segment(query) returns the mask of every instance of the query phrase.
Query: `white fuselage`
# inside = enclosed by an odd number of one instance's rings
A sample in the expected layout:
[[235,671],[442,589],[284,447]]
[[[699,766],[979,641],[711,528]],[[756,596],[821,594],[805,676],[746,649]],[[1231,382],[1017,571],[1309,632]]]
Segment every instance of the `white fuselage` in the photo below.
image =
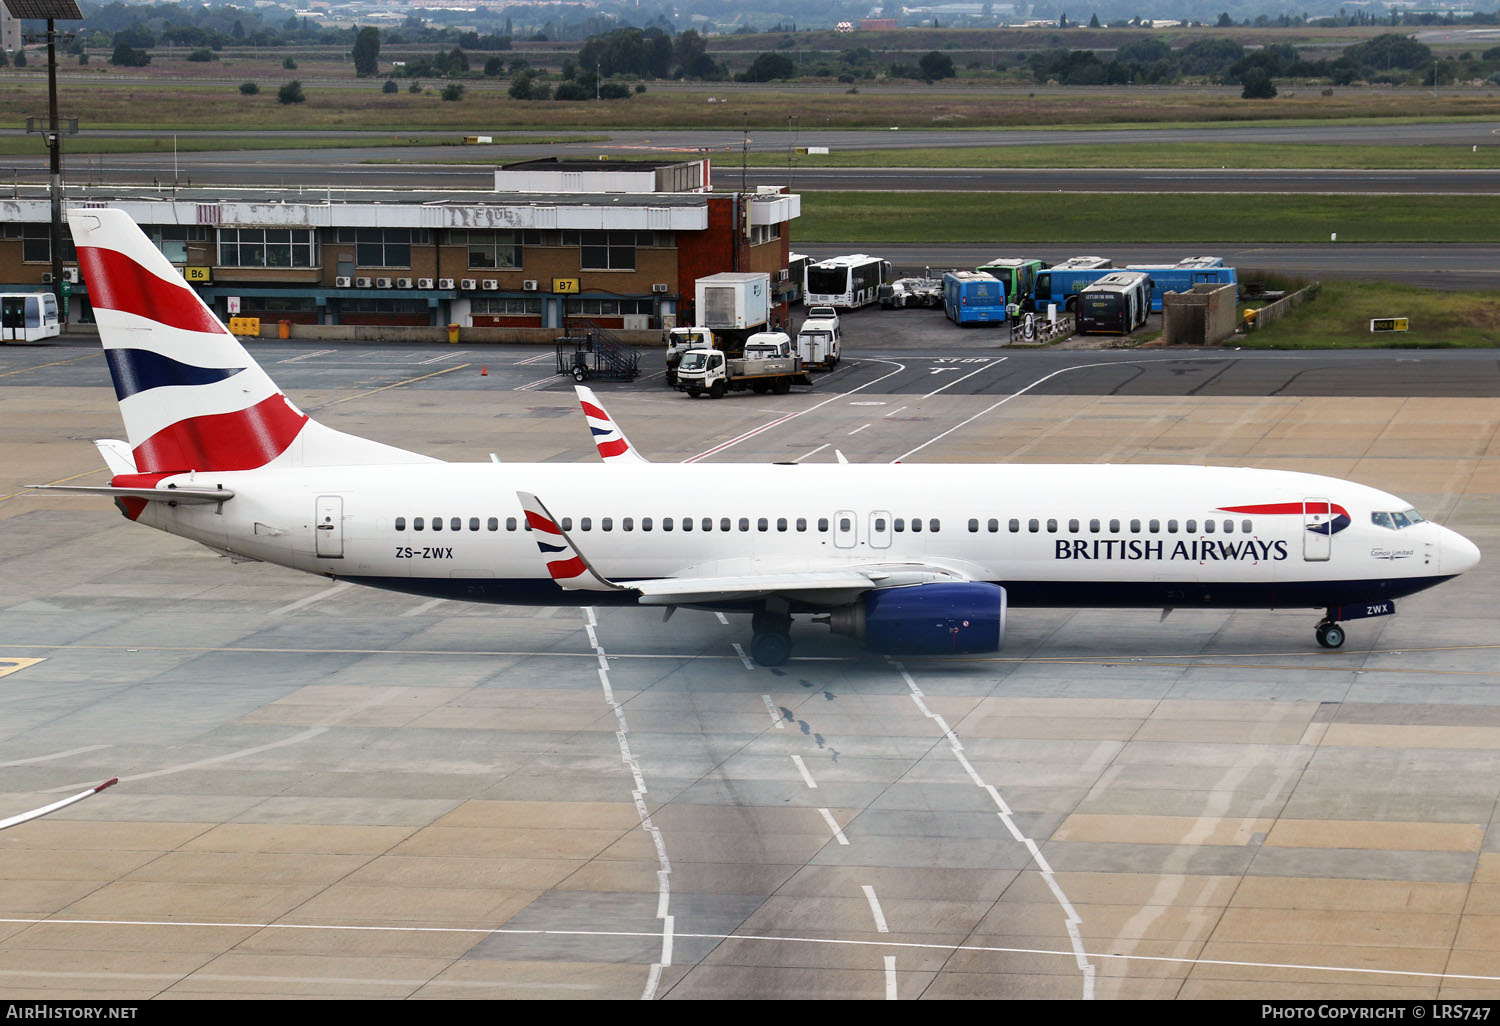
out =
[[1479,559],[1473,543],[1438,525],[1422,521],[1396,530],[1371,515],[1407,511],[1407,503],[1383,491],[1319,475],[1238,468],[1120,465],[615,465],[427,464],[203,473],[194,483],[231,488],[236,496],[220,506],[148,506],[139,521],[228,552],[309,572],[422,594],[512,603],[635,601],[630,595],[566,592],[549,578],[516,496],[518,488],[539,495],[599,573],[615,581],[716,576],[915,563],[1006,586],[1012,605],[1317,607],[1400,597],[1462,572]]

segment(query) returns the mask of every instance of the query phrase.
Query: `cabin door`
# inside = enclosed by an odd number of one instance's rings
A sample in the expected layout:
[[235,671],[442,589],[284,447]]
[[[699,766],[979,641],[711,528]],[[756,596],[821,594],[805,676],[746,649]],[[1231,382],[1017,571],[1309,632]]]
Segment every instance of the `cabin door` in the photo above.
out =
[[1333,518],[1330,500],[1324,498],[1306,498],[1303,505],[1304,527],[1304,560],[1309,561],[1328,561],[1331,556],[1332,522]]
[[342,500],[341,496],[319,496],[316,501],[316,517],[315,528],[317,556],[323,558],[343,558]]

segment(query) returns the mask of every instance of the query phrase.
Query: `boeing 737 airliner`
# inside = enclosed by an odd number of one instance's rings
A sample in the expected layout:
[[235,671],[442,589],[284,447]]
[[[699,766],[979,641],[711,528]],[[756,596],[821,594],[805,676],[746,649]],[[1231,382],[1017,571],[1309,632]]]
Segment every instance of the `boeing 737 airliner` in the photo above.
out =
[[603,461],[597,465],[449,463],[329,429],[292,404],[123,210],[76,209],[68,215],[129,440],[96,442],[113,475],[109,486],[70,489],[111,496],[129,519],[202,543],[239,561],[266,561],[323,576],[426,596],[505,604],[637,604],[752,613],[754,660],[775,666],[790,657],[792,615],[812,614],[876,652],[924,654],[985,653],[1001,647],[1008,606],[1321,609],[1315,637],[1328,649],[1344,643],[1342,621],[1392,613],[1395,600],[1461,574],[1479,561],[1477,547],[1384,491],[1323,476],[1281,471],[1196,466],[1020,465],[666,465],[643,460],[592,394],[580,388],[583,410]]

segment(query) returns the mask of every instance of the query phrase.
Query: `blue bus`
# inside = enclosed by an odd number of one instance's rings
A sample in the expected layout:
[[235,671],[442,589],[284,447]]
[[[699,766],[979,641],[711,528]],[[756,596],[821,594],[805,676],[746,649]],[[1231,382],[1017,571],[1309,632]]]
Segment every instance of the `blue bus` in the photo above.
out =
[[1077,296],[1089,285],[1112,271],[1107,267],[1055,267],[1038,271],[1035,280],[1033,298],[1034,310],[1045,313],[1048,304],[1055,304],[1060,310],[1071,312],[1075,311]]
[[1006,321],[1006,304],[1003,284],[991,274],[967,271],[944,273],[944,304],[947,317],[959,325],[976,324],[1000,324]]
[[1195,262],[1185,261],[1175,266],[1151,265],[1129,265],[1127,270],[1147,272],[1154,283],[1152,312],[1161,312],[1163,308],[1163,295],[1167,292],[1189,292],[1196,284],[1237,284],[1236,269],[1232,267],[1199,265]]

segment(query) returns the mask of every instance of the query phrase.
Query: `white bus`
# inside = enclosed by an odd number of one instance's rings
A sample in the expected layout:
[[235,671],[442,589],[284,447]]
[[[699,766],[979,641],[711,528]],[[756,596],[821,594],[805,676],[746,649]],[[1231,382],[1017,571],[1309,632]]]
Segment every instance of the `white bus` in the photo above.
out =
[[1145,323],[1152,306],[1153,281],[1147,273],[1136,271],[1117,271],[1100,278],[1082,290],[1077,301],[1077,329],[1080,334],[1103,333],[1127,335]]
[[853,254],[832,258],[808,265],[806,269],[802,301],[806,306],[823,305],[849,309],[860,307],[877,301],[880,285],[891,280],[891,267],[889,262],[878,257],[864,254]]
[[61,331],[56,297],[51,292],[0,293],[0,341],[7,342],[17,341],[36,342],[45,340],[59,335]]

